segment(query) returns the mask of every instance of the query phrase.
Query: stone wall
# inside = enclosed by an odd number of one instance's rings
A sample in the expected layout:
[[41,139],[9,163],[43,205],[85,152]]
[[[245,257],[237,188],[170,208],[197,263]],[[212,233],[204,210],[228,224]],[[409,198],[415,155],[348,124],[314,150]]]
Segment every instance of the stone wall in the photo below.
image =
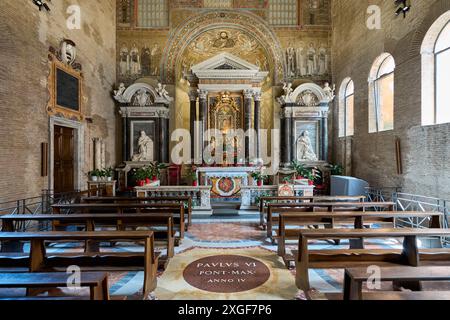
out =
[[[40,144],[49,141],[49,118],[46,108],[49,97],[47,86],[47,78],[49,74],[48,51],[50,46],[58,47],[62,38],[68,38],[76,42],[78,53],[77,61],[82,64],[84,77],[85,109],[86,117],[92,121],[83,121],[85,134],[84,145],[85,162],[81,164],[83,181],[81,185],[85,185],[86,173],[93,168],[92,140],[95,136],[106,140],[106,165],[116,165],[116,127],[115,106],[110,94],[115,82],[116,43],[115,0],[90,1],[80,0],[70,0],[54,1],[50,4],[51,12],[39,11],[31,0],[3,1],[0,10],[0,80],[0,202],[21,197],[38,196],[42,190],[49,187],[49,177],[40,177],[41,157]],[[66,19],[70,16],[66,12],[68,6],[78,4],[81,8],[81,30],[69,30],[66,25]]]
[[[450,0],[414,0],[412,9],[406,18],[394,16],[395,9],[393,1],[368,1],[340,0],[332,2],[333,34],[332,38],[333,58],[333,77],[338,89],[345,77],[351,77],[355,84],[355,134],[352,139],[352,174],[369,181],[371,185],[379,187],[402,187],[405,192],[450,199],[450,172],[449,168],[450,152],[450,124],[422,127],[421,122],[421,61],[420,48],[424,35],[436,19],[450,8]],[[394,130],[381,133],[368,134],[368,78],[371,67],[376,58],[384,52],[392,53],[397,65],[395,73],[395,91]],[[382,13],[382,29],[370,31],[366,24],[368,5],[379,5]],[[345,163],[343,151],[344,139],[335,138],[333,145],[334,162]],[[397,138],[401,140],[403,173],[397,173],[395,141]],[[338,137],[338,107],[336,103],[333,115],[333,137]]]

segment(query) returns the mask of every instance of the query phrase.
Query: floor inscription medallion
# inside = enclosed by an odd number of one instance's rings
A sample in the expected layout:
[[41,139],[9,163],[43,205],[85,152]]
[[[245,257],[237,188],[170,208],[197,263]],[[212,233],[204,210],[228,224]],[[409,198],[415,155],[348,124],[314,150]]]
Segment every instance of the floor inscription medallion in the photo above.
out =
[[193,262],[186,267],[183,273],[185,281],[194,287],[205,291],[217,293],[232,293],[248,291],[259,287],[266,283],[270,277],[270,270],[265,264],[255,259],[243,256],[233,255],[220,255],[216,256],[212,256],[200,259]]

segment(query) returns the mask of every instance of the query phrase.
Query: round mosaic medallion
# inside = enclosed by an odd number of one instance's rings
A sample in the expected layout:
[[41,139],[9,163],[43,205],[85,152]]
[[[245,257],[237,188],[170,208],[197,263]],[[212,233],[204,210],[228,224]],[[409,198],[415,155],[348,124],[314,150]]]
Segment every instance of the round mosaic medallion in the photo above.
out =
[[217,293],[234,293],[248,291],[259,287],[266,283],[270,277],[270,270],[266,265],[259,261],[248,257],[233,255],[221,255],[208,257],[195,261],[187,266],[183,272],[184,280],[194,287],[205,291]]

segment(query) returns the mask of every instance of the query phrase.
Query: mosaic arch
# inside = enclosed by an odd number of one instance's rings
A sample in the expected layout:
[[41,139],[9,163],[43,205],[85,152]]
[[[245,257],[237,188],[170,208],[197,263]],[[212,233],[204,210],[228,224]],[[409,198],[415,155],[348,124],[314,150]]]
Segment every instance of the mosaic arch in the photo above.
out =
[[[226,11],[211,11],[192,18],[171,33],[170,37],[163,56],[161,78],[168,84],[175,83],[177,76],[181,73],[184,55],[187,49],[194,41],[199,39],[204,34],[216,34],[217,41],[221,32],[227,32],[232,40],[224,43],[224,51],[233,52],[226,49],[231,49],[231,41],[242,41],[243,37],[246,37],[250,43],[256,43],[259,50],[263,51],[267,60],[268,68],[275,83],[279,83],[283,78],[285,67],[283,51],[279,42],[275,34],[265,21],[255,15],[250,13]],[[237,35],[241,35],[240,39]]]

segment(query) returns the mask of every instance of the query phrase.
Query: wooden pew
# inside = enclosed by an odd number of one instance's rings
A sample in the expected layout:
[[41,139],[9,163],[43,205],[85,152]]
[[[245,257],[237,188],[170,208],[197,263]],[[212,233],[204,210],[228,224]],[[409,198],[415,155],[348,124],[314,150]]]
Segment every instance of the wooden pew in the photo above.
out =
[[177,197],[141,197],[143,198],[135,197],[85,197],[81,198],[81,203],[135,203],[183,203],[187,205],[186,230],[187,232],[189,227],[192,225],[192,197],[188,196],[181,196]]
[[133,213],[153,213],[157,214],[162,213],[172,213],[174,217],[174,222],[175,230],[179,232],[179,239],[184,239],[185,229],[185,209],[183,203],[158,203],[154,204],[132,203],[117,203],[98,204],[100,203],[93,204],[83,203],[81,204],[64,204],[52,205],[53,213],[57,214],[68,213],[99,213],[97,214],[114,213],[124,214]]
[[[15,222],[28,221],[36,221],[43,222],[47,221],[56,222],[60,222],[65,225],[74,226],[83,226],[86,231],[95,231],[96,226],[116,226],[119,230],[129,226],[134,226],[151,227],[156,239],[161,239],[166,242],[167,252],[167,259],[160,259],[163,264],[163,268],[167,264],[168,260],[174,256],[175,232],[173,224],[173,215],[170,213],[150,214],[142,213],[140,214],[79,214],[63,215],[59,214],[47,215],[10,215],[0,216],[2,223],[2,232],[16,232],[15,227]],[[86,245],[86,253],[100,252],[98,245],[90,241]],[[7,245],[2,246],[2,252],[8,252]],[[14,248],[18,246],[14,244],[10,247]],[[159,229],[160,226],[164,229]]]
[[[154,234],[150,231],[115,231],[111,232],[46,232],[34,233],[0,232],[0,241],[29,241],[31,245],[29,253],[22,253],[18,255],[0,254],[0,268],[13,269],[19,270],[25,268],[30,272],[65,271],[67,267],[74,265],[78,266],[84,271],[109,271],[113,270],[128,271],[144,271],[144,283],[143,287],[144,297],[146,297],[156,288],[157,282],[157,274],[159,254],[156,253],[154,247]],[[144,242],[144,253],[96,253],[92,254],[86,253],[63,253],[61,254],[47,253],[45,243],[49,242],[53,243],[61,241],[68,242],[90,241],[88,240],[106,242],[117,241]]]
[[[450,229],[419,229],[399,228],[397,229],[337,229],[301,230],[299,238],[299,248],[297,253],[293,252],[296,258],[296,283],[298,288],[306,292],[310,289],[308,269],[312,269],[349,268],[357,266],[367,266],[376,265],[381,267],[386,266],[396,266],[400,265],[417,266],[450,265],[450,249],[419,249],[417,246],[417,238],[422,237],[439,237],[450,236]],[[312,240],[347,239],[360,239],[373,238],[382,239],[403,238],[403,250],[384,249],[336,250],[317,250],[309,251],[308,242]]]
[[[0,273],[0,288],[6,288],[10,289],[19,288],[23,288],[27,289],[27,296],[33,296],[33,289],[67,287],[70,274],[57,272],[59,273]],[[108,284],[108,278],[106,273],[98,272],[83,272],[80,276],[80,283],[76,286],[83,287],[88,287],[90,291],[90,300],[110,300]]]
[[[450,292],[425,292],[421,291],[409,292],[377,292],[363,293],[362,290],[363,283],[368,281],[372,275],[366,268],[353,268],[345,270],[344,285],[344,300],[412,300],[426,300],[432,296],[436,300],[450,300]],[[398,281],[405,282],[411,281],[415,282],[426,281],[450,281],[450,267],[409,267],[403,266],[401,267],[391,267],[381,268],[378,281],[390,281],[394,282]]]
[[[279,226],[277,232],[278,255],[282,257],[288,269],[293,261],[294,263],[294,257],[286,254],[286,241],[291,240],[298,240],[303,227],[313,225],[327,225],[334,226],[335,223],[340,223],[353,224],[355,229],[362,229],[368,225],[375,223],[387,223],[392,224],[396,219],[419,218],[431,218],[429,228],[440,228],[443,214],[438,212],[405,212],[339,212],[329,213],[321,212],[299,213],[281,213],[279,217]],[[364,243],[363,239],[355,240],[351,238],[350,249],[364,249]],[[298,227],[294,229],[288,227]]]
[[393,202],[319,202],[315,203],[295,203],[291,204],[287,203],[273,204],[268,204],[267,213],[267,237],[273,239],[273,225],[278,222],[278,216],[274,214],[284,213],[313,212],[317,211],[324,212],[353,211],[360,211],[365,212],[369,209],[374,208],[383,209],[387,211],[394,211],[395,203]]
[[367,197],[365,196],[298,196],[289,197],[273,196],[266,197],[261,197],[259,203],[260,221],[260,225],[265,229],[266,226],[264,221],[266,208],[269,203],[292,203],[315,202],[364,202]]

